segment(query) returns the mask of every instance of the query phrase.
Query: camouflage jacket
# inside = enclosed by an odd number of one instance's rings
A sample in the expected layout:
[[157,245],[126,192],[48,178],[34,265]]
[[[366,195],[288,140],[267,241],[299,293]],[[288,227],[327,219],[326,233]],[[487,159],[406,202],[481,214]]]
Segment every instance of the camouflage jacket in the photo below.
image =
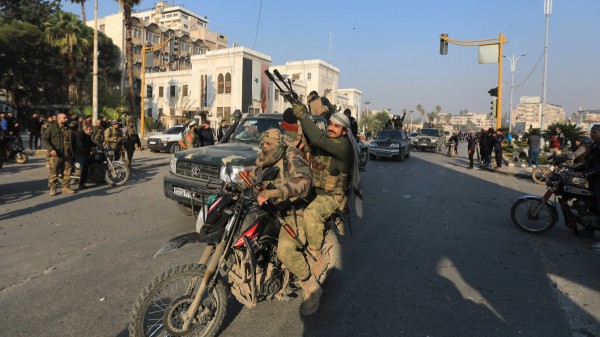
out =
[[[273,165],[280,168],[280,172],[278,176],[274,181],[268,182],[273,184],[278,193],[276,203],[280,203],[287,200],[294,201],[299,198],[306,198],[310,193],[312,185],[312,178],[309,167],[302,154],[298,149],[288,146],[284,157]],[[263,167],[258,166],[250,174],[250,180],[254,182],[258,181],[258,177],[262,176]]]
[[104,130],[104,139],[105,143],[110,144],[114,144],[115,146],[123,140],[123,136],[122,132],[120,128],[114,129],[112,126]]

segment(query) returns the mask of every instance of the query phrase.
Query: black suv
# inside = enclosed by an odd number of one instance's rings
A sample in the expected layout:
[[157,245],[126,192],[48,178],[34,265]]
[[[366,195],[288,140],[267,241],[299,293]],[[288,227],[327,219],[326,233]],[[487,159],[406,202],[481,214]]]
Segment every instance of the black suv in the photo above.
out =
[[378,133],[376,137],[369,145],[368,151],[370,159],[374,160],[378,157],[384,157],[395,158],[400,161],[410,157],[411,146],[411,142],[405,131],[400,129],[384,129]]

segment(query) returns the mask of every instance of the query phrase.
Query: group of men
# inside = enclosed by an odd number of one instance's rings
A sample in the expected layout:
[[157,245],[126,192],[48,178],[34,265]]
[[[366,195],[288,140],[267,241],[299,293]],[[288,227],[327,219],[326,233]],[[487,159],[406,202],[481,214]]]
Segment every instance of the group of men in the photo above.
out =
[[[136,146],[141,150],[141,141],[133,126],[133,122],[129,122],[125,127],[121,127],[120,122],[116,120],[110,122],[110,127],[103,128],[103,121],[97,121],[96,126],[92,125],[91,118],[85,119],[72,116],[70,121],[66,113],[59,113],[55,116],[49,116],[44,124],[40,124],[40,135],[43,148],[47,150],[47,157],[49,172],[49,196],[56,196],[60,176],[62,175],[62,194],[72,194],[76,191],[70,188],[71,175],[75,161],[79,163],[81,168],[79,183],[79,189],[86,189],[92,148],[105,146],[115,151],[115,161],[120,158],[122,152],[126,154],[125,160],[131,169],[133,155]],[[33,132],[37,129],[32,127],[29,132]]]
[[351,121],[344,113],[339,112],[325,115],[329,118],[326,135],[316,126],[309,116],[309,110],[304,105],[296,104],[291,108],[287,109],[283,115],[282,131],[274,128],[264,131],[260,137],[260,152],[256,161],[256,168],[250,178],[256,180],[266,168],[273,166],[280,167],[279,176],[273,183],[274,188],[261,191],[256,199],[260,205],[270,200],[278,204],[286,202],[285,221],[292,226],[311,254],[316,257],[316,262],[308,261],[297,242],[284,229],[280,231],[277,253],[279,258],[289,271],[296,276],[303,291],[302,315],[312,315],[318,308],[322,290],[318,277],[327,271],[328,265],[322,250],[324,242],[325,223],[335,212],[343,210],[351,190],[356,194],[356,211],[358,216],[362,218],[362,199],[358,166],[358,150]]
[[[199,125],[195,118],[188,124],[183,132],[182,141],[184,145],[183,148],[188,149],[212,145],[216,144],[215,143],[213,129],[211,128],[208,120],[203,120]],[[226,121],[222,121],[220,129],[222,133],[228,129],[222,127],[226,126]]]

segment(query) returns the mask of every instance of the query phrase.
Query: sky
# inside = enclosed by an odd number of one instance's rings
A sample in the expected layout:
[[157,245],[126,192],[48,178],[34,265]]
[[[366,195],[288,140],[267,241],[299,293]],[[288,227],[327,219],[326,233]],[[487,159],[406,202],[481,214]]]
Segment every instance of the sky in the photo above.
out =
[[[546,21],[544,13],[544,0],[396,0],[346,1],[234,0],[225,1],[192,0],[176,1],[168,0],[169,4],[179,5],[209,19],[208,29],[227,35],[230,47],[234,42],[272,56],[272,65],[280,65],[290,61],[317,59],[327,61],[340,69],[339,88],[356,88],[363,92],[363,102],[370,102],[369,110],[391,109],[391,114],[401,114],[403,109],[416,111],[417,104],[422,104],[427,112],[434,111],[437,105],[441,106],[443,114],[455,114],[464,109],[477,113],[490,113],[491,99],[487,91],[498,84],[498,64],[478,64],[478,47],[449,45],[447,56],[439,53],[439,35],[446,32],[452,40],[472,40],[497,38],[501,32],[509,42],[503,46],[503,55],[509,57],[527,54],[517,61],[514,76],[513,105],[516,109],[520,96],[542,96]],[[554,0],[549,18],[546,103],[563,106],[568,116],[580,109],[600,110],[600,44],[597,38],[600,27],[600,0]],[[510,61],[503,59],[503,115],[509,111],[511,80]],[[117,13],[119,6],[115,0],[99,0],[99,17]],[[81,5],[63,1],[63,10],[81,15]],[[93,0],[86,0],[86,15],[88,20],[93,20]],[[143,0],[135,9],[151,9],[156,2]]]

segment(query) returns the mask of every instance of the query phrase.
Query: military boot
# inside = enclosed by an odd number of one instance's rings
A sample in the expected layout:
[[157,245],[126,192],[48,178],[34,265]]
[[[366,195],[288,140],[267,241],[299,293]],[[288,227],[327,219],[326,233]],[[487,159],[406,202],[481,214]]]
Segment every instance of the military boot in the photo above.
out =
[[308,279],[298,282],[303,290],[303,302],[301,306],[301,315],[305,316],[310,315],[316,312],[319,306],[320,297],[322,294],[322,289],[316,279],[314,275],[311,275]]
[[50,190],[49,195],[51,196],[55,196],[57,193],[57,191],[55,187],[50,187]]
[[76,191],[71,189],[68,187],[63,187],[62,189],[62,193],[65,194],[72,194],[76,193]]

